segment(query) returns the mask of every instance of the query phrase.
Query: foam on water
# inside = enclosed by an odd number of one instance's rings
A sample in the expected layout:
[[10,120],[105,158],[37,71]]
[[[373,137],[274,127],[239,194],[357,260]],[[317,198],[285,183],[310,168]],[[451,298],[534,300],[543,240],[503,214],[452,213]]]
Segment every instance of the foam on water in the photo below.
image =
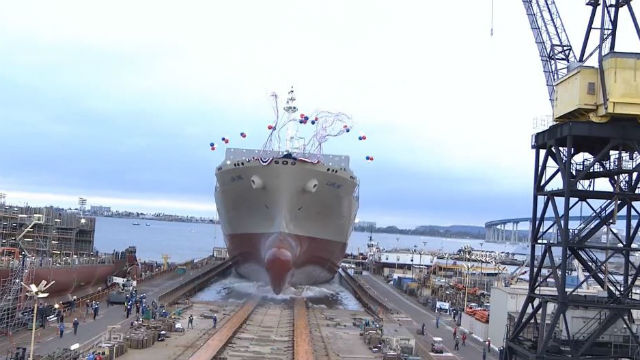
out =
[[276,302],[285,301],[297,296],[305,296],[312,306],[328,308],[339,308],[351,310],[363,310],[356,298],[347,290],[339,284],[339,281],[336,276],[332,281],[324,284],[293,287],[288,287],[283,290],[281,294],[274,294],[269,285],[248,280],[239,276],[234,272],[228,277],[217,281],[196,294],[192,299],[200,301],[243,301],[248,295],[255,294],[260,294],[268,300]]

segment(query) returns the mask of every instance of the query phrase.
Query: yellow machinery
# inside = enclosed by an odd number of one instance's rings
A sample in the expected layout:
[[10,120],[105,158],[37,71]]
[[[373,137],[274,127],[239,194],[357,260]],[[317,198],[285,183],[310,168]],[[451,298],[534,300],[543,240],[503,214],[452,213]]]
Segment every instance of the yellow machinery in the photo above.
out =
[[634,53],[611,52],[604,56],[602,61],[603,73],[608,100],[606,106],[602,96],[602,88],[598,68],[590,66],[579,66],[555,83],[554,119],[558,121],[587,120],[598,122],[606,122],[613,118],[634,118],[640,120],[640,54]]
[[162,254],[163,264],[163,271],[166,271],[168,268],[168,261],[170,257],[168,254]]

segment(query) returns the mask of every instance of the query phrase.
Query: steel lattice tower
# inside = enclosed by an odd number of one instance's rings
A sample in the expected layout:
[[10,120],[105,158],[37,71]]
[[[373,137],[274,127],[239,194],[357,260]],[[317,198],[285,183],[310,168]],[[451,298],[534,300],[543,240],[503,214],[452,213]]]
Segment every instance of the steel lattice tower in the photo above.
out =
[[[635,242],[640,226],[640,222],[635,215],[640,215],[640,208],[637,203],[640,199],[640,125],[635,121],[616,121],[608,123],[570,122],[557,124],[535,135],[532,146],[535,150],[535,166],[531,250],[530,277],[528,294],[517,319],[510,326],[506,350],[510,358],[551,359],[569,358],[578,359],[640,358],[638,334],[632,311],[640,310],[640,295],[633,293],[633,286],[640,274],[640,249]],[[585,270],[583,278],[577,277],[575,282],[566,281],[574,276],[580,267]],[[570,221],[570,216],[577,216],[581,221]],[[618,214],[625,215],[624,220],[618,220]]]

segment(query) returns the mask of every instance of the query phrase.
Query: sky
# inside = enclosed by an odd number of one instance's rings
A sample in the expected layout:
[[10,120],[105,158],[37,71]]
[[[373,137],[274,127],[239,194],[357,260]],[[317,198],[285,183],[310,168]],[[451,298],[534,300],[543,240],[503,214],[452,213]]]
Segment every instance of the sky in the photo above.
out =
[[[499,218],[530,216],[532,193],[533,154],[530,145],[534,119],[551,114],[537,51],[521,1],[495,0],[491,0],[447,2],[403,1],[192,1],[176,3],[159,1],[111,2],[66,1],[46,2],[0,0],[0,44],[0,189],[12,204],[75,206],[79,196],[88,198],[88,205],[104,205],[123,210],[157,211],[213,217],[215,206],[213,196],[215,167],[223,160],[224,145],[211,152],[208,144],[226,136],[232,140],[229,146],[261,148],[273,117],[270,94],[275,91],[283,97],[293,84],[301,111],[331,110],[349,114],[354,121],[354,133],[331,140],[325,147],[325,152],[351,155],[351,167],[361,181],[359,219],[400,226],[465,224],[480,225]],[[558,6],[574,47],[580,47],[589,10],[581,2],[558,0]],[[358,134],[367,134],[367,141],[357,141]],[[374,155],[375,162],[365,162],[365,155]],[[248,133],[243,141],[238,133]]]

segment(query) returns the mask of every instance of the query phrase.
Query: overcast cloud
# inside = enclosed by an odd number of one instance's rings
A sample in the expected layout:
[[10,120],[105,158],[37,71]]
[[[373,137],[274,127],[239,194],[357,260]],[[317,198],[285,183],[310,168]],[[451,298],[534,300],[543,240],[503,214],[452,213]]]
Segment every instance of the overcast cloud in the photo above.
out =
[[[424,224],[479,224],[498,218],[528,216],[530,212],[533,154],[530,148],[533,118],[551,113],[541,67],[521,1],[495,0],[494,36],[490,36],[491,1],[366,1],[194,1],[181,3],[152,1],[74,2],[3,2],[0,17],[0,133],[3,152],[0,162],[0,191],[8,193],[8,202],[73,206],[78,195],[87,197],[90,204],[119,208],[213,216],[214,167],[222,160],[223,151],[210,152],[208,143],[228,135],[234,146],[260,147],[267,134],[266,127],[273,119],[269,95],[273,90],[283,94],[294,84],[302,111],[329,110],[346,112],[354,118],[356,132],[328,143],[326,152],[352,155],[351,166],[362,182],[359,218],[408,227]],[[557,1],[575,48],[580,44],[588,10],[580,1]],[[367,134],[367,142],[356,141],[359,131]],[[376,156],[372,164],[364,160],[365,154]],[[238,133],[246,131],[248,138],[241,143]]]

